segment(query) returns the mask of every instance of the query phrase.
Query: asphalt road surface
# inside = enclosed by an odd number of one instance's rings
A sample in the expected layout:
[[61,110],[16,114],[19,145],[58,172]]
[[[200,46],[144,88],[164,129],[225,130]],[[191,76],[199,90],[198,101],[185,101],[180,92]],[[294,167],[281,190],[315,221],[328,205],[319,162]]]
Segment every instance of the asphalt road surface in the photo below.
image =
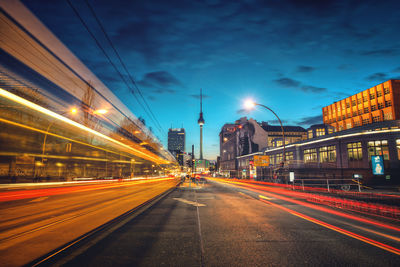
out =
[[260,191],[214,181],[210,181],[203,186],[195,187],[184,184],[148,210],[110,234],[88,246],[83,246],[67,253],[67,257],[55,259],[47,264],[63,264],[67,266],[400,266],[398,225],[385,223],[381,225],[374,224],[368,218],[359,220],[319,210],[279,198],[277,194],[269,194],[267,190],[260,199]]
[[106,223],[116,217],[132,209],[174,187],[178,184],[175,179],[167,178],[166,179],[129,181],[120,182],[84,183],[78,185],[50,186],[44,186],[34,189],[30,188],[26,189],[10,190],[3,189],[0,193],[0,266],[21,266],[28,263],[65,244]]

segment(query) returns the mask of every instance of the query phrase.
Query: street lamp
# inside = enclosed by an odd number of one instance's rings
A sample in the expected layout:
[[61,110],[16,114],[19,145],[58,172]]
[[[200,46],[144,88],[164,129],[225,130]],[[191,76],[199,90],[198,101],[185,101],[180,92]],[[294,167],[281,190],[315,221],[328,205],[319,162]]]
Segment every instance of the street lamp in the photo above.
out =
[[257,103],[250,99],[246,99],[244,103],[244,107],[248,110],[250,110],[254,108],[256,106],[261,106],[267,109],[273,113],[276,117],[278,120],[280,124],[283,138],[283,155],[281,165],[281,167],[284,167],[285,163],[285,136],[284,129],[282,123],[280,119],[274,111],[268,107],[264,105]]

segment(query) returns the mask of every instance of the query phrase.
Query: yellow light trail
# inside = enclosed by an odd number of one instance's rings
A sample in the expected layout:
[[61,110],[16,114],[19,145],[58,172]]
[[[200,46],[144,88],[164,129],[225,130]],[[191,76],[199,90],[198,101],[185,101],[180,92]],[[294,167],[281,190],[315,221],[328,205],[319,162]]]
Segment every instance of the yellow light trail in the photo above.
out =
[[167,161],[150,155],[116,140],[101,133],[87,127],[65,117],[47,109],[16,95],[9,92],[1,88],[0,89],[0,96],[1,96],[15,102],[30,108],[34,110],[54,118],[85,131],[93,134],[125,148],[141,155],[142,158],[146,159],[150,159],[155,162],[161,164],[167,164]]

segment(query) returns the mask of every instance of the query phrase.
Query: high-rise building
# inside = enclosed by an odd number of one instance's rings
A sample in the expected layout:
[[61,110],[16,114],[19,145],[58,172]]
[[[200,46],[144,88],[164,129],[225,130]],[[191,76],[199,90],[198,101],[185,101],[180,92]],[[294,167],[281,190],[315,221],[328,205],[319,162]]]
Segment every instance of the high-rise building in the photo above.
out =
[[176,157],[179,153],[183,153],[185,150],[185,132],[184,128],[170,128],[168,134],[168,150]]
[[355,127],[377,122],[384,121],[396,120],[400,119],[400,80],[390,80],[385,82],[334,103],[323,108],[323,122],[334,127],[337,132]]

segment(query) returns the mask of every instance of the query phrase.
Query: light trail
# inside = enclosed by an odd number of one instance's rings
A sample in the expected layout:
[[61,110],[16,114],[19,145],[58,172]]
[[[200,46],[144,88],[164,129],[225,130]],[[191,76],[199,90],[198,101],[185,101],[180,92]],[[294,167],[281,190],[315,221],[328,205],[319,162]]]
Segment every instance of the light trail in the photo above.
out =
[[48,196],[65,194],[82,192],[95,190],[115,188],[118,187],[133,186],[133,185],[153,183],[161,182],[174,179],[176,178],[171,178],[162,178],[147,180],[140,180],[120,182],[116,184],[114,183],[110,184],[90,185],[76,186],[72,186],[57,188],[36,189],[26,190],[21,190],[8,192],[4,192],[0,193],[0,202],[10,201]]
[[371,239],[361,235],[352,232],[338,227],[327,223],[304,214],[293,210],[263,199],[258,199],[261,201],[290,213],[291,214],[306,220],[322,226],[324,227],[340,233],[356,239],[361,241],[372,245],[398,255],[400,255],[400,249],[399,249]]
[[[400,232],[400,228],[398,227],[383,223],[373,220],[360,217],[334,210],[324,207],[298,200],[290,198],[269,192],[265,187],[259,186],[250,185],[242,184],[238,182],[222,181],[225,183],[230,184],[234,184],[238,187],[249,190],[249,188],[255,192],[263,194],[267,193],[270,196],[286,201],[300,205],[306,207],[335,215],[345,218],[377,226],[386,229],[394,230],[395,231]],[[284,194],[284,192],[281,193]]]
[[149,159],[154,162],[161,164],[167,164],[170,162],[163,159],[154,156],[132,147],[94,130],[65,117],[52,111],[42,107],[36,104],[16,95],[9,92],[1,88],[0,89],[0,96],[27,107],[31,109],[46,115],[73,126],[111,142],[125,148],[138,154],[145,159]]

